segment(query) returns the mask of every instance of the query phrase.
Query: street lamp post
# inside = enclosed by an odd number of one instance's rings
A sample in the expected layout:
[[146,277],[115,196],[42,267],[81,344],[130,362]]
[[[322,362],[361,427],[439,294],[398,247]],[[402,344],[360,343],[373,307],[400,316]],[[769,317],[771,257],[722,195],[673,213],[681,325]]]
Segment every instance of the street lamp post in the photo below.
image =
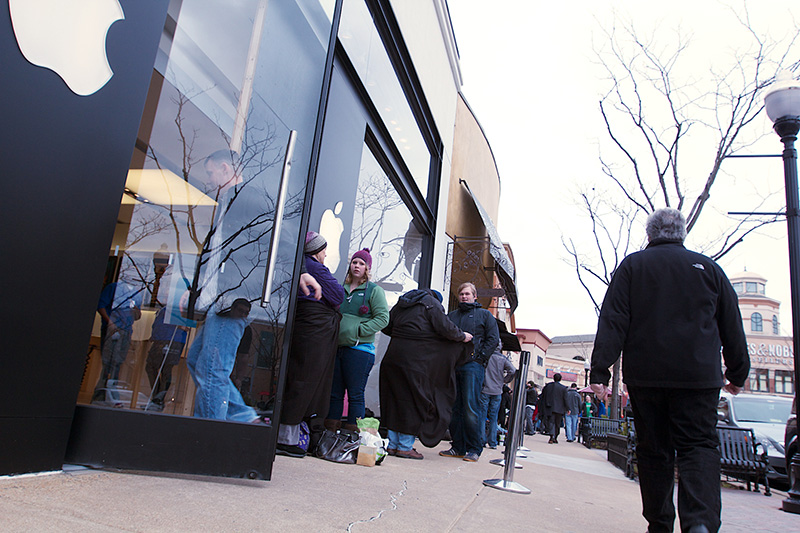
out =
[[591,364],[589,360],[584,361],[585,379],[584,387],[588,387],[588,378],[591,368]]
[[[797,352],[800,347],[800,201],[798,194],[797,153],[794,146],[800,126],[800,83],[790,79],[777,79],[774,86],[765,96],[765,104],[767,115],[774,123],[774,129],[784,145],[782,156],[784,164],[786,205],[786,216],[788,228],[789,263],[792,317],[794,373],[793,384],[795,399],[795,405],[800,406],[798,384],[800,373],[800,357]],[[795,454],[791,461],[794,483],[782,505],[784,511],[800,514],[800,454]]]

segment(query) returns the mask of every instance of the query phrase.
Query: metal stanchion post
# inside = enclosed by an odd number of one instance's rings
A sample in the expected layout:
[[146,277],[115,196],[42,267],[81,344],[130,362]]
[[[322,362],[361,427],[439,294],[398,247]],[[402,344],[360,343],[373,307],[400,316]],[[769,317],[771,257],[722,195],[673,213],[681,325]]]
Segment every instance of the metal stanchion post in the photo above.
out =
[[515,459],[520,438],[524,428],[524,420],[519,407],[524,407],[523,401],[524,389],[524,379],[527,375],[530,359],[530,351],[521,351],[520,358],[519,378],[516,380],[512,402],[512,407],[511,411],[512,417],[509,423],[509,432],[507,436],[504,457],[504,475],[502,479],[490,479],[482,481],[484,485],[505,491],[526,494],[530,494],[531,490],[513,481],[513,473],[516,466]]

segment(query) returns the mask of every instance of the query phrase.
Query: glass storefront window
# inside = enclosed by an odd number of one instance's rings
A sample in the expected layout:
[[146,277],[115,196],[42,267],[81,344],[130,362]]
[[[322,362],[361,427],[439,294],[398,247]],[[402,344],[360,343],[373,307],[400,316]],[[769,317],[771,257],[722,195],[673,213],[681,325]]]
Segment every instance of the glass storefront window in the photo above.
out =
[[794,394],[793,371],[776,370],[775,375],[775,392],[781,394]]
[[750,391],[759,392],[769,392],[768,371],[767,369],[758,369],[751,371],[750,377]]
[[340,27],[338,36],[392,138],[422,195],[426,198],[430,170],[431,154],[422,136],[407,99],[366,5],[362,0],[348,0],[344,2]]
[[355,209],[349,245],[348,257],[360,249],[370,248],[373,257],[372,280],[384,288],[390,306],[394,305],[401,294],[418,287],[418,268],[421,258],[423,236],[417,229],[412,216],[384,170],[378,162],[366,142],[363,149],[355,203]]
[[[116,225],[78,402],[97,405],[244,422],[269,409],[275,396],[296,250],[331,26],[332,0],[206,2],[201,0],[172,2],[169,15],[177,25],[163,35]],[[280,228],[273,241],[281,186],[286,191]],[[275,266],[270,293],[265,295],[270,265]]]

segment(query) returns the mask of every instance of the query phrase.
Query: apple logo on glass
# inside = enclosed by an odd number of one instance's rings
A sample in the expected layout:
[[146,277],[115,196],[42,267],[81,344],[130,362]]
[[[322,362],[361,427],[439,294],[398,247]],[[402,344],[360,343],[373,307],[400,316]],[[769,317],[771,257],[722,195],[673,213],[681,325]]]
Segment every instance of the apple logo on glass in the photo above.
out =
[[327,255],[324,264],[332,273],[336,273],[341,259],[340,254],[340,239],[344,229],[344,225],[341,219],[336,216],[341,213],[343,206],[343,202],[336,202],[333,210],[329,209],[325,210],[321,219],[319,232],[326,240],[328,244],[327,249]]
[[114,22],[124,19],[124,13],[118,0],[8,0],[13,29],[21,52],[30,63],[52,70],[59,75],[73,92],[81,96],[88,96],[98,91],[112,78],[113,72],[108,62],[106,51],[106,38],[109,28]]

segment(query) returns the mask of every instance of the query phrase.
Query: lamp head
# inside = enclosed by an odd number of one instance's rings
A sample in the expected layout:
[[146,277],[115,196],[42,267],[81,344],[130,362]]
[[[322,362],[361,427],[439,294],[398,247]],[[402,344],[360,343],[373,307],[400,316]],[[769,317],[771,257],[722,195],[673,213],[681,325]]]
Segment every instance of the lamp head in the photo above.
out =
[[768,117],[774,122],[785,117],[800,117],[800,82],[793,79],[790,73],[783,71],[776,75],[776,80],[765,96],[765,107]]

